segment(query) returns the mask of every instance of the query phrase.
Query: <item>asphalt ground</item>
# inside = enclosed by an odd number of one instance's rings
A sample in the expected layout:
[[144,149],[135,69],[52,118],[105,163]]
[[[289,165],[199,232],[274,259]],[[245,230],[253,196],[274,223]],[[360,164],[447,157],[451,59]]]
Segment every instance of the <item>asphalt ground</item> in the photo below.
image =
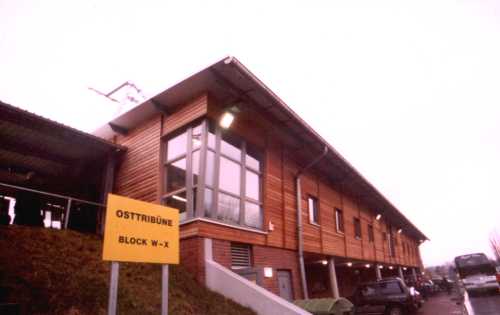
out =
[[[476,295],[468,297],[469,302],[471,310],[469,311],[469,315],[500,315],[500,293],[495,294],[485,294],[477,296]],[[465,299],[465,304],[467,304],[467,296]]]
[[421,309],[416,313],[419,315],[466,315],[467,313],[464,306],[461,302],[457,303],[460,299],[456,299],[456,295],[449,295],[445,293],[439,293],[431,297],[426,301],[424,303]]

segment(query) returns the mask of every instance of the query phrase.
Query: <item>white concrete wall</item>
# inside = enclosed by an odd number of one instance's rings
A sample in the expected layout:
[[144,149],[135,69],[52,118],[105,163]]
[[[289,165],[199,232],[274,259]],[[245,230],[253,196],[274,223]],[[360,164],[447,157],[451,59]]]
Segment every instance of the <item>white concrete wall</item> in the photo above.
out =
[[212,239],[204,239],[205,262],[206,282],[206,286],[210,289],[223,295],[235,301],[240,304],[250,308],[260,315],[280,314],[281,315],[311,315],[310,313],[300,308],[252,282],[240,276],[214,261],[212,254]]

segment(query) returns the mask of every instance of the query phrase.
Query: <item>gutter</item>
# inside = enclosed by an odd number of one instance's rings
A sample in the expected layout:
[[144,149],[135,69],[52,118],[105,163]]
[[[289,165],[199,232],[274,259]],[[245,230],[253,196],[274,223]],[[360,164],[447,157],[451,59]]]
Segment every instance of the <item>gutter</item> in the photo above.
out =
[[303,295],[304,299],[308,299],[308,292],[304,260],[303,251],[303,238],[302,209],[302,200],[301,183],[300,178],[303,173],[324,158],[328,152],[328,147],[326,144],[324,147],[323,153],[306,166],[298,171],[295,175],[296,187],[297,213],[297,230],[299,262],[301,280],[303,291]]

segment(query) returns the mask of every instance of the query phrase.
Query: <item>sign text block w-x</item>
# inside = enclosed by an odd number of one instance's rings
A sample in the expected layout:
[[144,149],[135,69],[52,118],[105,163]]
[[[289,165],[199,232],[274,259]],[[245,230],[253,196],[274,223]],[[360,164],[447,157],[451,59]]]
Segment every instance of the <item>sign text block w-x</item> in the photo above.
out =
[[140,262],[170,264],[179,264],[179,215],[178,210],[155,204],[140,201],[120,196],[109,194],[108,199],[106,217],[103,251],[103,260],[122,262]]

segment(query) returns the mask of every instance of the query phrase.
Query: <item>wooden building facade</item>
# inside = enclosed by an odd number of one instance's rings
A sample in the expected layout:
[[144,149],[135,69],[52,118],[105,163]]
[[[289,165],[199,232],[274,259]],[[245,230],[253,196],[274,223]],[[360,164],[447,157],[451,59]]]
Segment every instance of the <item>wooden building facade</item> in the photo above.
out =
[[[207,68],[161,93],[102,127],[95,134],[127,148],[116,165],[113,193],[146,201],[162,203],[181,210],[181,263],[191,270],[201,283],[204,279],[203,238],[213,239],[213,254],[216,261],[284,298],[295,299],[307,296],[330,296],[333,289],[328,275],[328,265],[334,261],[341,295],[348,295],[357,282],[374,278],[379,270],[385,275],[397,275],[397,269],[405,276],[423,268],[418,245],[428,239],[344,159],[238,61],[229,57]],[[298,252],[300,238],[303,246],[303,258],[307,291],[301,279],[301,270]],[[300,201],[302,228],[298,229],[297,177],[299,173],[301,188]],[[235,121],[227,129],[220,126],[221,118],[229,112]],[[301,174],[301,170],[314,160],[318,161]]]

